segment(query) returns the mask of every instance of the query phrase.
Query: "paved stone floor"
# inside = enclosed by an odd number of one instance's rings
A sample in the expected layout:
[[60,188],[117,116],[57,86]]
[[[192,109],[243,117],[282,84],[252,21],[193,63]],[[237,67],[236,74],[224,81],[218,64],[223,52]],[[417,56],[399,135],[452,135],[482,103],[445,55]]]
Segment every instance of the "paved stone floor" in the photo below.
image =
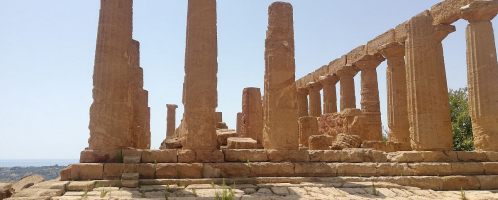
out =
[[209,184],[194,184],[186,186],[178,185],[149,185],[136,188],[100,187],[87,192],[81,191],[68,191],[59,197],[51,197],[55,200],[75,200],[86,199],[90,200],[129,199],[176,199],[180,200],[195,199],[239,199],[243,200],[256,199],[407,199],[416,200],[429,199],[433,200],[446,199],[498,199],[498,190],[494,191],[443,191],[423,190],[418,188],[401,186],[389,183],[355,182],[348,182],[340,185],[333,183],[311,183],[291,184],[285,183],[263,184],[245,184],[228,186]]

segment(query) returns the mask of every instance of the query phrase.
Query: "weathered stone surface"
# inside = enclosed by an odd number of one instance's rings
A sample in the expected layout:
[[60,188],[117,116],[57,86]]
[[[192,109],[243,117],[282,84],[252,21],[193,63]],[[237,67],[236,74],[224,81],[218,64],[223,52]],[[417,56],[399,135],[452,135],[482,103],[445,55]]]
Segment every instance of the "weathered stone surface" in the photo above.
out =
[[469,110],[472,120],[472,127],[474,139],[474,143],[477,150],[490,151],[498,151],[498,123],[498,90],[498,68],[494,32],[491,21],[496,15],[498,11],[498,1],[476,1],[460,9],[463,18],[470,22],[466,29],[467,45],[467,62],[468,68],[467,72],[469,95]]
[[251,177],[289,177],[294,176],[294,165],[291,163],[250,163]]
[[177,150],[176,150],[170,149],[172,150],[151,150],[143,151],[142,156],[142,162],[145,163],[163,163],[176,162],[178,161],[177,156]]
[[67,186],[67,190],[70,191],[92,191],[95,186],[95,181],[71,181]]
[[188,164],[178,163],[180,164],[176,164],[177,177],[180,178],[202,178],[202,164],[195,164],[197,163],[192,164]]
[[217,105],[217,36],[216,13],[216,0],[207,0],[203,1],[189,0],[188,5],[186,54],[185,63],[185,76],[183,93],[184,115],[179,130],[180,136],[185,138],[183,145],[184,149],[205,150],[214,150],[218,148],[216,134],[215,114]]
[[479,181],[476,177],[468,176],[447,176],[443,177],[443,183],[442,190],[476,190],[480,188],[480,184]]
[[335,167],[334,169],[334,165],[328,165],[327,163],[317,162],[319,163],[315,163],[309,162],[311,163],[296,163],[294,164],[295,176],[309,176],[318,177],[325,176],[327,177],[332,176],[336,176],[337,172]]
[[85,150],[80,153],[80,163],[107,163],[118,162],[122,162],[121,150]]
[[298,162],[304,162],[309,161],[309,155],[307,151],[301,150],[267,150],[267,154],[270,161],[273,162],[281,162],[285,161]]
[[256,149],[257,147],[257,141],[251,138],[233,137],[231,137],[227,139],[227,148],[230,149]]
[[64,189],[50,189],[32,188],[28,188],[14,194],[13,197],[16,198],[39,198],[56,196],[60,196],[64,193]]
[[339,77],[340,85],[340,111],[344,111],[345,109],[352,108],[356,108],[356,103],[355,88],[354,77],[357,73],[357,69],[352,66],[346,66],[336,71],[336,73]]
[[408,109],[408,113],[410,125],[411,145],[414,150],[451,150],[452,146],[452,136],[450,118],[448,91],[446,80],[441,42],[444,37],[438,31],[436,27],[432,25],[433,19],[429,12],[427,11],[412,18],[408,24],[408,36],[405,44],[407,77]]
[[337,103],[336,84],[339,80],[338,76],[332,75],[333,76],[328,75],[330,76],[321,76],[319,80],[322,86],[323,92],[323,113],[336,113],[337,111]]
[[207,177],[206,174],[206,168],[210,169],[210,171],[219,171],[219,173],[213,173],[215,174],[220,175],[215,177],[219,177],[227,178],[236,177],[249,177],[250,175],[250,167],[251,163],[211,163],[209,164],[204,164],[204,170],[203,177]]
[[155,178],[156,168],[156,164],[148,163],[144,163],[146,164],[139,164],[137,167],[137,172],[139,173],[140,179],[151,179]]
[[308,90],[305,88],[298,88],[297,93],[298,111],[298,117],[304,117],[309,115],[308,102]]
[[261,149],[262,150],[252,149],[226,149],[228,150],[224,150],[225,160],[225,161],[232,162],[264,162],[268,161],[268,157],[265,150]]
[[190,163],[195,161],[196,157],[196,153],[192,150],[178,150],[177,153],[178,162],[183,163]]
[[331,150],[310,150],[309,153],[310,161],[313,162],[340,162],[341,160],[341,151]]
[[331,148],[331,149],[336,150],[340,150],[346,148],[359,148],[361,145],[362,141],[360,137],[356,135],[350,135],[342,134],[338,134],[336,137],[335,141],[332,143]]
[[329,165],[335,166],[337,170],[337,175],[340,176],[374,176],[376,172],[376,171],[371,169],[375,169],[376,165],[375,163],[354,163],[356,164],[348,163],[330,163]]
[[177,173],[176,164],[164,163],[160,163],[156,165],[156,172],[155,177],[158,178],[168,179],[169,178],[177,178]]
[[457,175],[480,175],[485,174],[485,170],[484,165],[483,163],[473,162],[453,162],[455,163],[451,163],[451,172],[448,174]]
[[433,176],[441,176],[450,175],[451,173],[451,165],[448,163],[409,163],[408,166],[410,168],[414,175],[421,175],[428,176],[426,175]]
[[247,137],[256,140],[258,145],[262,147],[263,131],[263,111],[261,93],[259,88],[244,88],[243,92],[242,101],[242,119],[241,132],[240,137]]
[[103,178],[103,164],[99,164],[91,163],[93,164],[87,163],[85,164],[73,164],[71,170],[71,179],[74,180],[84,181],[85,180],[99,180]]
[[32,186],[37,183],[44,181],[44,179],[42,176],[38,175],[32,175],[25,177],[13,184],[12,185],[11,187],[15,194],[26,188],[28,188]]
[[405,145],[407,144],[396,143],[398,142],[379,141],[363,141],[361,147],[364,148],[369,148],[386,152],[406,151],[410,150],[409,146]]
[[167,117],[166,122],[167,126],[166,130],[167,130],[166,134],[166,138],[170,138],[174,136],[176,127],[176,110],[178,107],[177,105],[173,104],[167,104]]
[[240,134],[242,130],[242,123],[243,125],[242,118],[242,113],[240,112],[238,112],[236,118],[236,134]]
[[330,149],[332,142],[335,138],[331,136],[325,135],[314,135],[309,137],[309,150],[326,150]]
[[122,173],[124,173],[124,165],[121,163],[105,163],[103,167],[103,178],[109,180],[119,180],[121,177]]
[[321,100],[321,96],[320,92],[322,88],[322,84],[321,86],[320,82],[311,82],[307,84],[307,85],[309,97],[309,115],[312,116],[316,117],[320,117],[322,113]]
[[0,183],[0,199],[4,199],[8,198],[14,193],[14,189],[12,187],[12,183]]
[[406,70],[404,56],[405,56],[404,47],[398,43],[390,43],[381,47],[381,52],[387,60],[387,74],[388,106],[388,117],[389,137],[389,141],[399,143],[402,149],[409,150],[411,149],[407,104]]
[[227,139],[231,137],[238,137],[240,135],[237,131],[229,129],[218,129],[217,132],[217,141],[219,146],[226,146],[227,144]]
[[89,127],[90,131],[89,148],[95,150],[106,150],[119,149],[125,147],[132,147],[134,137],[132,133],[133,112],[133,108],[129,101],[130,97],[129,89],[131,73],[129,59],[127,55],[131,46],[132,38],[132,0],[125,0],[123,1],[102,1],[101,6],[97,42],[96,54],[94,70],[93,97],[93,101],[90,111],[90,122]]
[[160,149],[179,149],[183,147],[182,143],[181,138],[166,138],[161,144]]
[[279,149],[283,150],[298,149],[299,140],[298,135],[298,127],[297,118],[298,114],[297,101],[297,91],[295,81],[294,39],[293,22],[293,14],[292,7],[289,3],[275,2],[269,8],[269,14],[265,53],[265,80],[263,108],[264,117],[263,146],[268,149]]
[[202,163],[209,162],[223,162],[224,160],[224,155],[222,151],[220,150],[198,150],[196,151],[195,152],[195,161],[198,162]]
[[431,7],[430,12],[434,19],[432,23],[436,25],[439,24],[451,24],[460,19],[460,8],[476,0],[447,0],[439,3]]
[[304,117],[300,117],[298,122],[299,128],[299,145],[302,147],[308,147],[309,143],[309,137],[313,135],[317,135],[319,134],[318,129],[318,124],[317,117],[311,116],[308,116]]
[[382,46],[387,44],[395,42],[395,31],[396,30],[392,29],[384,33],[369,41],[366,46],[368,55],[374,55],[380,53],[381,49],[383,49]]
[[318,118],[319,133],[326,134],[330,136],[335,137],[339,134],[343,133],[346,134],[357,135],[361,137],[364,132],[365,126],[364,122],[365,118],[363,114],[360,110],[356,109],[346,109],[341,112],[330,114],[325,114]]

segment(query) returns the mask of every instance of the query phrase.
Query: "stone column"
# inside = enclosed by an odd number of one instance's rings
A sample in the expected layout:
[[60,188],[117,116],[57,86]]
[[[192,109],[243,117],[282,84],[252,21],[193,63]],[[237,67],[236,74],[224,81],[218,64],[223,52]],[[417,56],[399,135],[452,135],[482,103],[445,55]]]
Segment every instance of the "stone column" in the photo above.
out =
[[89,126],[90,132],[89,145],[89,149],[98,150],[109,150],[133,147],[133,135],[131,129],[133,118],[133,109],[129,99],[130,71],[129,54],[132,38],[132,0],[124,0],[120,1],[101,1],[101,5],[98,29],[93,80],[93,102],[90,109],[90,121]]
[[244,88],[243,92],[242,109],[242,116],[241,137],[248,137],[257,140],[258,144],[262,144],[263,120],[263,113],[261,93],[259,88]]
[[216,123],[220,123],[223,122],[223,113],[221,112],[215,112],[215,121]]
[[307,116],[305,117],[300,117],[299,120],[299,145],[302,147],[308,147],[309,145],[309,137],[313,135],[317,135],[319,134],[318,129],[318,124],[317,117],[311,116]]
[[174,137],[176,126],[176,109],[179,107],[175,104],[167,104],[167,127],[166,138],[170,138]]
[[474,1],[476,2],[462,8],[462,17],[469,22],[466,30],[467,44],[468,83],[469,95],[469,110],[471,115],[475,149],[485,151],[498,151],[498,69],[494,33],[491,21],[495,16],[498,11],[498,1]]
[[387,60],[387,73],[386,77],[387,81],[388,120],[389,134],[389,141],[400,143],[403,150],[410,150],[410,137],[407,104],[407,97],[406,74],[404,55],[405,55],[404,46],[398,43],[391,43],[383,46],[381,52]]
[[355,74],[356,75],[357,71],[352,66],[350,67],[345,67],[341,69],[340,69],[335,73],[339,76],[340,86],[340,110],[343,111],[348,108],[356,108],[355,86],[354,79]]
[[183,93],[184,115],[180,129],[180,134],[184,139],[183,148],[195,150],[212,150],[217,149],[216,122],[215,115],[217,104],[217,35],[216,4],[216,0],[188,0],[187,33],[185,67],[185,77]]
[[373,55],[368,55],[364,56],[361,60],[354,64],[361,70],[361,108],[362,112],[365,117],[365,125],[369,128],[366,128],[364,133],[362,133],[362,139],[372,141],[378,141],[382,140],[382,129],[380,107],[380,103],[378,85],[377,75],[376,68],[384,59],[381,54],[377,54]]
[[133,121],[131,125],[131,131],[133,136],[132,143],[132,147],[139,149],[149,149],[150,147],[151,134],[150,131],[150,109],[148,106],[148,91],[144,90],[143,87],[144,83],[143,78],[143,70],[140,66],[140,42],[133,40],[130,46],[130,75],[130,94],[131,96],[130,101],[131,101]]
[[338,77],[334,75],[332,76],[324,76],[320,77],[320,82],[322,86],[323,98],[323,112],[324,114],[335,113],[337,112],[337,100],[336,89],[335,85],[338,81]]
[[298,116],[300,117],[307,116],[309,115],[308,106],[308,89],[306,88],[298,88],[297,91],[298,110]]
[[264,117],[263,146],[267,149],[294,150],[298,150],[298,122],[297,91],[295,81],[294,39],[293,22],[293,10],[291,4],[282,2],[275,2],[269,8],[268,30],[266,36],[265,61],[265,72],[264,107],[263,106]]
[[427,11],[412,18],[407,25],[408,32],[405,44],[407,81],[408,107],[408,113],[410,126],[411,144],[413,150],[452,150],[452,134],[450,118],[448,91],[445,74],[445,69],[441,42],[444,37],[443,27],[432,26],[433,19],[429,12]]
[[242,123],[243,125],[242,118],[242,113],[240,112],[238,112],[236,116],[236,132],[239,136],[241,134],[242,130]]
[[307,86],[309,94],[309,115],[312,116],[316,117],[320,117],[322,113],[321,102],[321,98],[320,91],[322,87],[320,83],[318,82],[311,82],[313,83],[308,83]]

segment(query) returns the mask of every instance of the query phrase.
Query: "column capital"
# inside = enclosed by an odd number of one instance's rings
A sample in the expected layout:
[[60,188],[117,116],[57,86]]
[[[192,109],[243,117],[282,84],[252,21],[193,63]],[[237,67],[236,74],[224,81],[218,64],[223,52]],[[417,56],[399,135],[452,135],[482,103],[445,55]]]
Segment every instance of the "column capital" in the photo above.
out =
[[498,11],[498,1],[490,0],[478,0],[460,8],[460,13],[462,18],[472,23],[472,22],[485,21],[489,21],[493,19],[496,15]]
[[381,46],[380,48],[380,52],[384,57],[388,59],[393,58],[400,57],[404,57],[405,53],[405,49],[404,45],[396,42],[392,42],[394,43],[389,43]]
[[328,75],[324,76],[320,76],[319,78],[319,82],[323,85],[322,86],[326,85],[330,85],[335,84],[339,81],[339,78],[335,75]]
[[385,59],[381,54],[376,54],[374,55],[367,55],[363,56],[363,58],[355,63],[355,66],[362,71],[365,70],[370,69],[374,69],[380,65]]
[[178,105],[174,104],[166,104],[167,108],[170,109],[174,109],[178,108]]
[[323,89],[322,88],[322,86],[320,82],[308,82],[310,83],[306,83],[308,84],[306,85],[309,90],[310,91],[314,91]]
[[308,92],[308,88],[304,87],[302,88],[297,88],[297,93],[301,95],[307,95],[309,91]]
[[442,41],[445,38],[451,33],[456,31],[456,30],[455,26],[451,25],[441,24],[439,25],[435,25],[434,29],[435,33],[435,36],[438,41]]
[[336,70],[335,74],[339,76],[339,78],[346,77],[353,77],[358,73],[358,69],[354,66],[352,65],[349,65],[345,66]]

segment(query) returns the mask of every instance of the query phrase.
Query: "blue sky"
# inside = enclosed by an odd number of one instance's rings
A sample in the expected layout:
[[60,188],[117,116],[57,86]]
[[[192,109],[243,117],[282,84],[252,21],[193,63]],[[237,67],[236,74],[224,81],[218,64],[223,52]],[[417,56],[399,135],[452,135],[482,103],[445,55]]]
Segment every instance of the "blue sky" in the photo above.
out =
[[[69,1],[53,0],[1,0],[0,19],[0,159],[18,159],[79,158],[79,152],[87,146],[89,111],[91,102],[92,76],[99,6],[99,0],[73,0]],[[357,0],[293,0],[295,25],[296,57],[296,74],[298,78],[344,54],[438,2],[434,0],[417,1],[407,0],[379,0],[375,1]],[[134,38],[141,42],[141,64],[144,69],[145,87],[149,92],[151,115],[152,147],[157,148],[165,136],[166,104],[175,103],[180,105],[177,114],[178,122],[182,115],[181,95],[183,79],[186,18],[186,0],[135,0],[134,11]],[[241,108],[241,92],[244,87],[263,87],[264,59],[264,42],[267,23],[267,7],[273,1],[265,0],[218,0],[218,20],[219,68],[218,79],[219,105],[218,110],[224,112],[224,121],[234,128],[236,114]],[[466,21],[459,21],[455,24],[458,30],[444,41],[446,66],[449,88],[466,87],[465,34]],[[385,62],[378,69],[380,94],[384,125],[386,125],[386,99]],[[359,90],[359,74],[356,78],[358,108],[360,99]]]

